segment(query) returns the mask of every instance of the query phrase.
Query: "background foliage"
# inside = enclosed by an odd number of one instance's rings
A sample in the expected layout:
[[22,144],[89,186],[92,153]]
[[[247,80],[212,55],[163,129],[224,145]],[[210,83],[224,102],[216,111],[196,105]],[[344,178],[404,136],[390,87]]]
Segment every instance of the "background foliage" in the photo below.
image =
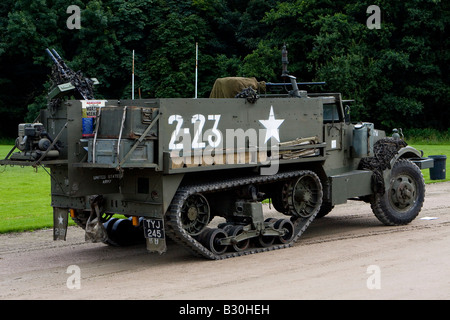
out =
[[[448,99],[450,95],[450,2],[443,0],[368,1],[294,0],[284,1],[264,0],[111,0],[3,0],[0,4],[0,137],[14,137],[17,133],[17,124],[24,121],[33,121],[39,109],[46,106],[51,61],[45,54],[45,48],[55,48],[74,70],[82,70],[86,76],[97,77],[101,84],[96,90],[96,98],[129,98],[131,94],[131,51],[136,50],[136,87],[141,89],[142,97],[194,97],[195,42],[199,42],[199,97],[207,97],[216,78],[226,76],[254,76],[261,80],[279,82],[281,71],[280,49],[285,42],[288,46],[290,63],[289,71],[301,81],[327,81],[326,87],[309,89],[342,92],[344,98],[355,100],[352,110],[352,119],[373,121],[380,128],[390,129],[395,126],[406,128],[432,128],[446,131],[450,126],[450,111]],[[366,25],[368,5],[377,4],[381,9],[381,29],[368,29]],[[65,12],[69,5],[78,5],[81,9],[81,29],[69,30],[65,24],[70,14]]]

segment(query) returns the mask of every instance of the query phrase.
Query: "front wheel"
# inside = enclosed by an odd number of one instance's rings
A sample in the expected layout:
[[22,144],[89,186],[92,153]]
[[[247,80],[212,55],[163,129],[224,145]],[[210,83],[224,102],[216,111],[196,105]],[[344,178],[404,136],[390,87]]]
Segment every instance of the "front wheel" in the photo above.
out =
[[400,159],[394,165],[391,172],[391,176],[388,187],[383,195],[376,193],[371,202],[372,211],[379,220],[386,225],[404,225],[409,223],[414,220],[421,210],[424,201],[425,193],[425,185],[422,173],[418,167],[410,161],[405,159]]

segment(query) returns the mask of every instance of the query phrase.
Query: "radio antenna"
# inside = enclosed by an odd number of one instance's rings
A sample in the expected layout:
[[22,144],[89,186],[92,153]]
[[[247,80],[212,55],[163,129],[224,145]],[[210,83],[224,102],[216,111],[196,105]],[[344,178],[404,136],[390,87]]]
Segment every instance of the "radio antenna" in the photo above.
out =
[[134,100],[134,58],[135,50],[133,50],[132,53],[132,100]]
[[198,42],[196,42],[196,54],[195,71],[195,99],[197,99],[198,95]]

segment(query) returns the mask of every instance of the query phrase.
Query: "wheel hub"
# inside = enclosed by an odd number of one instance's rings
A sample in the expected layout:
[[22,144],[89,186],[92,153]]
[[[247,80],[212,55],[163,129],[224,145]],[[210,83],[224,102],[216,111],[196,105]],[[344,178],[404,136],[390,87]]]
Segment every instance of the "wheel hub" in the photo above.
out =
[[392,186],[391,193],[391,201],[397,208],[402,209],[406,209],[410,207],[414,204],[416,196],[416,189],[414,184],[410,178],[406,176],[401,176],[396,179]]
[[196,207],[189,207],[187,214],[187,216],[190,221],[195,221],[198,216],[198,211]]
[[312,193],[310,190],[301,188],[298,188],[298,190],[296,190],[295,197],[294,197],[297,202],[308,202],[312,200]]
[[399,200],[402,201],[408,201],[412,199],[413,189],[411,185],[407,183],[404,183],[400,185],[398,190],[400,194],[400,196]]

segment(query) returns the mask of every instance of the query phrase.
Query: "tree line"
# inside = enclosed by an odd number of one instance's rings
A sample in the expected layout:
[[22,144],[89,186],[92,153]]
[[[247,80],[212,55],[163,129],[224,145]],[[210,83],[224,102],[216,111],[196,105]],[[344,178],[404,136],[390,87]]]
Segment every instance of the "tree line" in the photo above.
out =
[[[45,53],[45,48],[55,48],[74,71],[82,70],[87,77],[97,77],[100,83],[95,92],[96,98],[131,98],[131,52],[135,49],[135,77],[136,97],[139,89],[142,98],[161,97],[194,97],[195,43],[199,44],[198,97],[208,97],[216,78],[228,76],[256,77],[260,81],[280,82],[281,68],[281,48],[286,43],[289,53],[289,71],[300,81],[325,81],[326,85],[305,89],[342,93],[344,98],[354,100],[351,110],[352,120],[364,120],[374,122],[378,127],[390,130],[394,127],[448,129],[450,125],[450,39],[449,34],[450,2],[443,0],[368,1],[318,0],[128,0],[3,0],[0,5],[0,137],[14,137],[17,133],[17,123],[34,120],[40,109],[46,107],[52,62]],[[380,29],[368,28],[367,21],[370,15],[366,10],[371,4],[380,8]],[[66,8],[74,5],[80,7],[80,28],[69,29],[67,23],[71,15]]]

